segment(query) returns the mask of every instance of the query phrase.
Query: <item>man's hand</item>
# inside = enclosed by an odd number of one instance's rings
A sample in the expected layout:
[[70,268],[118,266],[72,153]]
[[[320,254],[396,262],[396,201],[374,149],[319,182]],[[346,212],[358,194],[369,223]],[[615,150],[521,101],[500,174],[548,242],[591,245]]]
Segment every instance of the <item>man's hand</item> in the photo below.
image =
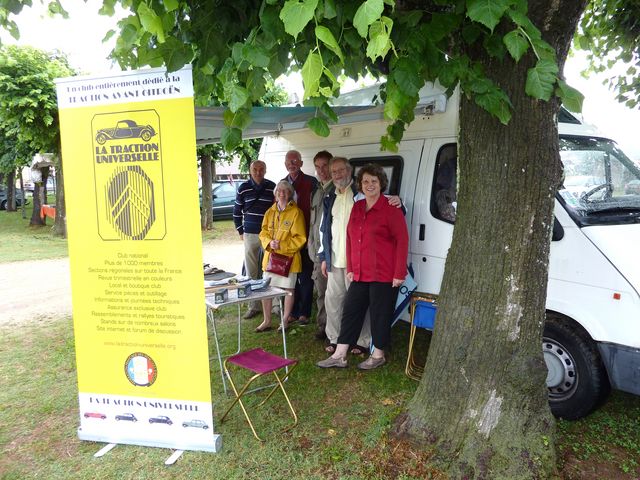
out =
[[401,279],[393,278],[392,283],[392,287],[399,287],[404,283],[404,279]]
[[402,202],[399,196],[390,196],[389,195],[388,200],[389,205],[399,208],[402,206]]
[[278,240],[273,240],[270,242],[270,246],[272,250],[278,250],[280,245],[280,241]]
[[321,272],[324,277],[327,278],[328,276],[326,264],[326,261],[322,261],[321,264]]
[[349,282],[353,282],[354,278],[354,276],[353,272],[347,272],[346,276],[349,281]]
[[243,241],[243,234],[241,234],[239,235],[241,240]]

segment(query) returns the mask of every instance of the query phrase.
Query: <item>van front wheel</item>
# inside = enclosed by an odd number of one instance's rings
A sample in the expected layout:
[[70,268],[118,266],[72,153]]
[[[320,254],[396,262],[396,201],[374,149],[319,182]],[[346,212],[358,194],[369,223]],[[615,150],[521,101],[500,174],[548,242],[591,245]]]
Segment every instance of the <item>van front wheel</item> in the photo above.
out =
[[548,369],[547,380],[550,407],[554,416],[570,420],[581,418],[593,411],[609,392],[610,388],[605,368],[596,347],[591,340],[566,322],[548,314],[545,326],[542,345],[544,357]]

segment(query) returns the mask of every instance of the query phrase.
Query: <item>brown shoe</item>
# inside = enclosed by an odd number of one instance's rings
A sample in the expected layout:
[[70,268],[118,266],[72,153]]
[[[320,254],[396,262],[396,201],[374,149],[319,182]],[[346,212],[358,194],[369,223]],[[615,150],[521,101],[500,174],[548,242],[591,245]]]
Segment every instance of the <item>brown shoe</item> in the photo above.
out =
[[357,368],[363,370],[371,370],[381,366],[386,363],[385,357],[375,358],[373,356],[369,356],[366,360],[358,364]]
[[334,358],[329,356],[327,359],[317,362],[316,365],[321,368],[344,368],[348,367],[348,363],[345,357]]

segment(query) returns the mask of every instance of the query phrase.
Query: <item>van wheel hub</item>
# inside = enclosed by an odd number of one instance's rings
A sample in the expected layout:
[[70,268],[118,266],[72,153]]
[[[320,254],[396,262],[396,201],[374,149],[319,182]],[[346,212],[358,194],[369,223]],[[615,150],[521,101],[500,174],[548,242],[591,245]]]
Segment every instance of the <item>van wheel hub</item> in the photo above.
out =
[[543,352],[548,371],[546,382],[549,392],[550,399],[570,396],[575,389],[577,382],[577,374],[574,359],[560,343],[548,338],[543,338]]

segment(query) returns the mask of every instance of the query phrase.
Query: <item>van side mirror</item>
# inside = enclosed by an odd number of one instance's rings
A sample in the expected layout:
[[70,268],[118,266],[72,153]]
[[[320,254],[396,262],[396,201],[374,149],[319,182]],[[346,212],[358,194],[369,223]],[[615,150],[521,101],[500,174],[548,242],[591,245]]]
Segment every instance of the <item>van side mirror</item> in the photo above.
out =
[[555,216],[554,215],[554,219],[552,235],[552,241],[558,241],[563,239],[564,235],[564,229]]

